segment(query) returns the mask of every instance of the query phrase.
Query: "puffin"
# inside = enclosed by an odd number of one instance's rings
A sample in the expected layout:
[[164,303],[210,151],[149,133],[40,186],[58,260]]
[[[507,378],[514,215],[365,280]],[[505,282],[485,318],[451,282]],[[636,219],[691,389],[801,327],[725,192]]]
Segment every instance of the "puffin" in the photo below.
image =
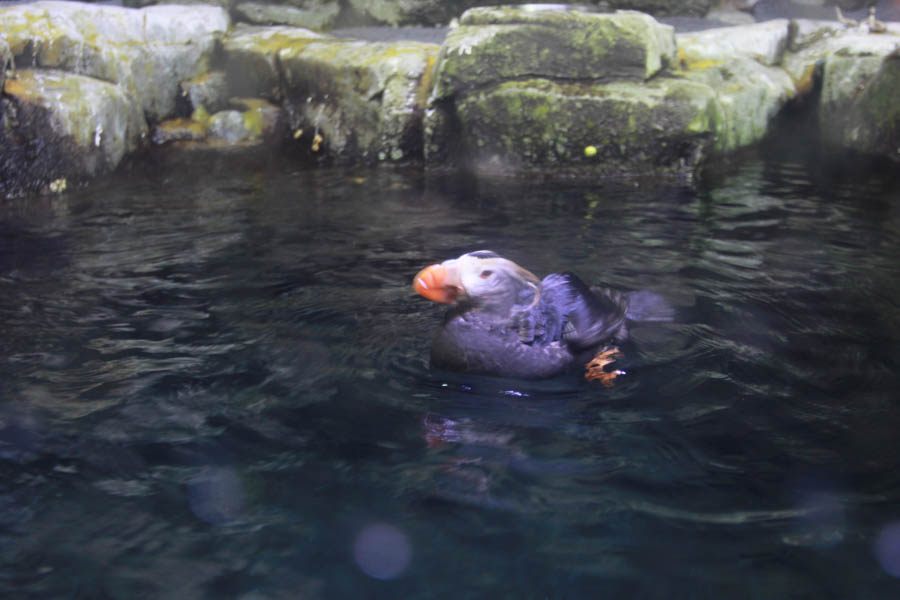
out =
[[431,344],[431,366],[440,369],[475,374],[528,379],[546,379],[583,367],[585,379],[611,386],[623,370],[604,368],[623,356],[616,345],[627,338],[629,321],[672,321],[673,310],[663,298],[651,292],[642,291],[626,293],[604,288],[591,288],[572,272],[552,273],[541,279],[525,268],[491,250],[479,250],[423,268],[413,279],[413,290],[430,301],[450,305]]

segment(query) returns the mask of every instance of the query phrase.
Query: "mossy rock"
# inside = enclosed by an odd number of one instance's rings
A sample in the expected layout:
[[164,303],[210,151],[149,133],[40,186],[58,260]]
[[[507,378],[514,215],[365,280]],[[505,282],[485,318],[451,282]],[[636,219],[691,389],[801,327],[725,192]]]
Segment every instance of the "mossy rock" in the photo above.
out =
[[40,191],[51,182],[66,179],[75,182],[109,172],[116,167],[124,156],[138,147],[146,136],[147,128],[141,108],[134,103],[120,86],[91,78],[59,71],[19,69],[15,78],[5,81],[0,134],[2,141],[2,159],[0,163],[0,195],[17,195],[22,193]]
[[310,0],[299,6],[287,4],[259,1],[239,2],[235,4],[234,11],[240,20],[259,25],[269,25],[274,24],[305,28],[320,31],[330,30],[334,25],[340,11],[340,3],[336,0]]
[[862,28],[835,28],[833,24],[809,22],[798,22],[793,25],[791,47],[798,50],[785,56],[784,67],[801,89],[818,89],[816,110],[822,138],[827,144],[840,149],[844,148],[898,160],[900,155],[900,109],[896,99],[900,97],[900,82],[898,78],[898,48],[900,44],[900,25],[889,23],[887,32],[878,35],[868,33]]
[[680,0],[676,1],[668,0],[605,0],[604,4],[614,9],[629,9],[641,11],[656,16],[670,16],[674,15],[687,16],[705,16],[713,6],[719,4],[721,0]]
[[0,90],[2,90],[5,81],[7,69],[13,69],[13,56],[8,44],[5,39],[0,38]]
[[154,127],[151,135],[151,139],[154,144],[162,145],[177,142],[195,142],[205,140],[207,135],[207,123],[190,118],[178,118],[165,120],[159,123]]
[[302,46],[294,46],[281,50],[278,55],[291,129],[320,136],[322,152],[335,159],[352,162],[361,161],[400,160],[421,157],[421,118],[430,86],[431,75],[439,48],[435,45],[414,42],[375,43],[332,38],[312,41]]
[[226,38],[223,43],[222,56],[227,77],[229,94],[236,96],[262,97],[278,102],[283,98],[278,60],[278,54],[282,51],[298,51],[313,41],[331,38],[308,29],[284,26],[256,26],[238,25]]
[[432,26],[439,25],[445,25],[452,19],[459,16],[465,9],[475,4],[475,0],[346,0],[347,6],[355,16],[356,25],[387,25],[391,26],[412,25]]
[[458,99],[454,115],[432,115],[427,126],[442,118],[460,129],[459,147],[455,150],[455,159],[476,170],[505,174],[547,170],[552,173],[585,175],[602,174],[690,174],[697,168],[710,150],[720,115],[714,92],[706,85],[673,78],[660,78],[647,83],[619,82],[602,84],[582,83],[559,83],[541,79],[504,82]]
[[731,55],[731,57],[708,64],[686,63],[690,67],[678,74],[682,78],[709,86],[714,92],[718,109],[718,119],[713,131],[714,135],[712,148],[715,153],[723,154],[760,142],[769,131],[770,124],[787,103],[797,95],[796,83],[787,72],[780,68],[767,66],[748,56]]
[[159,5],[138,10],[123,7],[75,2],[43,1],[0,7],[0,26],[18,65],[63,70],[121,84],[152,120],[164,118],[174,111],[180,82],[207,70],[218,40],[230,26],[229,14],[219,7]]
[[[820,121],[824,138],[829,144],[866,153],[885,156],[896,161],[900,159],[900,60],[900,50],[896,50],[884,58],[833,56],[826,61],[825,80],[829,87],[823,89],[823,101],[827,94],[829,101],[820,108]],[[834,97],[834,86],[840,83],[856,82],[856,86],[848,89],[853,93],[841,95],[839,99]]]
[[221,70],[212,70],[192,78],[181,82],[181,92],[188,99],[192,111],[201,107],[210,113],[214,113],[225,108],[229,100],[229,93],[226,74]]
[[622,80],[645,81],[676,61],[676,48],[674,30],[645,14],[629,11],[606,14],[564,10],[531,11],[512,7],[498,8],[477,8],[467,11],[460,20],[460,26],[450,32],[442,45],[433,99],[437,101],[465,91],[509,80],[541,77],[550,79],[585,80],[597,82]]
[[779,65],[789,44],[790,32],[789,21],[785,19],[776,19],[760,23],[732,27],[718,28],[695,32],[678,34],[677,39],[680,61],[690,67],[726,62],[736,58],[749,58],[767,66]]

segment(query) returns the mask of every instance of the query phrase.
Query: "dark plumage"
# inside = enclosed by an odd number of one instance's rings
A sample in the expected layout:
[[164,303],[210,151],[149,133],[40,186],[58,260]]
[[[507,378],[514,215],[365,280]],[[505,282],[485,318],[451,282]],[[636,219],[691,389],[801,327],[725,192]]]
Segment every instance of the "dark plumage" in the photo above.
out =
[[[572,273],[552,274],[540,280],[529,271],[491,251],[482,250],[424,268],[414,279],[414,289],[428,299],[452,305],[433,341],[430,358],[434,367],[457,371],[532,379],[552,377],[575,366],[581,366],[605,345],[625,340],[628,320],[670,320],[673,312],[661,297],[648,292],[621,293],[611,290],[591,289]],[[619,372],[600,371],[618,353],[611,347],[589,371],[588,378],[611,381]]]

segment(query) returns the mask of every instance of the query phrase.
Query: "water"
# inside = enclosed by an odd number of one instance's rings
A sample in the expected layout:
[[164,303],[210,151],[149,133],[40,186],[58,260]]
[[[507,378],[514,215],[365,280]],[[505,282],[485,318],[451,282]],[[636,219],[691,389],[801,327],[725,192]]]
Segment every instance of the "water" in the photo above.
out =
[[[896,598],[900,590],[900,305],[900,183],[892,172],[767,155],[708,177],[697,191],[676,182],[598,181],[588,185],[424,176],[419,171],[306,169],[262,155],[161,159],[84,191],[0,204],[0,596],[13,598],[620,598]],[[591,283],[664,293],[678,310],[676,323],[640,326],[624,347],[626,375],[611,389],[570,378],[534,383],[430,372],[427,347],[442,310],[411,293],[411,277],[421,266],[479,248],[492,248],[540,274],[569,268]]]

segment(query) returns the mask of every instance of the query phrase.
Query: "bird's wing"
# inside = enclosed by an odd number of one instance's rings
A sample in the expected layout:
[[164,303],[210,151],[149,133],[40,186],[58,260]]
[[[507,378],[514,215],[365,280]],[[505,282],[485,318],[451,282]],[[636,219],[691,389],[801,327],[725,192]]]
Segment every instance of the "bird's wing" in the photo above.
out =
[[552,304],[565,321],[562,336],[569,345],[579,349],[586,348],[608,341],[619,333],[625,323],[627,300],[624,295],[613,290],[592,290],[574,274],[568,272],[549,275],[543,280],[541,289],[543,302]]

